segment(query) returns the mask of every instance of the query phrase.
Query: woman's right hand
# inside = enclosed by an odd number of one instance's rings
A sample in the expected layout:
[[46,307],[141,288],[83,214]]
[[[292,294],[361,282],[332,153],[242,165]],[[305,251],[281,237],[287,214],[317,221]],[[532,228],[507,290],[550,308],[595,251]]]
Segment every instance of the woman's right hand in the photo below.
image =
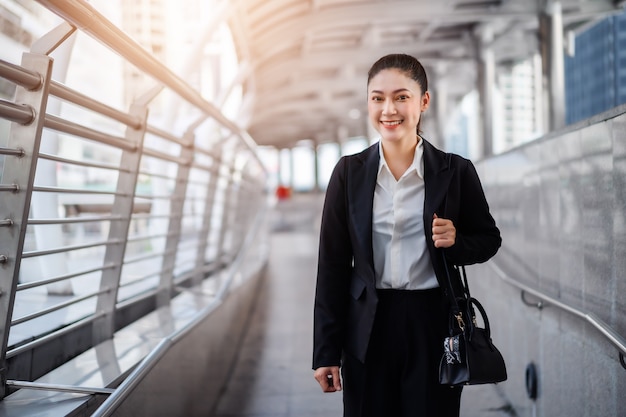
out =
[[339,366],[331,366],[329,367],[323,367],[317,368],[314,372],[314,376],[320,385],[323,392],[336,392],[342,390],[340,378]]

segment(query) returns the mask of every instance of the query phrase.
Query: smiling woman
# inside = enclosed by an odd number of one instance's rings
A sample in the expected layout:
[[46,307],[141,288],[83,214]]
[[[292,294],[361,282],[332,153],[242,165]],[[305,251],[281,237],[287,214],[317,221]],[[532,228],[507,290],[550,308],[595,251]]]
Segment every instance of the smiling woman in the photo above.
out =
[[455,417],[459,415],[461,389],[441,385],[438,381],[438,364],[443,352],[442,341],[447,333],[448,309],[444,290],[447,286],[446,267],[483,262],[495,254],[501,243],[500,233],[491,215],[476,172],[471,162],[457,155],[444,153],[422,138],[419,129],[421,116],[430,103],[426,74],[418,60],[408,55],[393,54],[383,57],[374,64],[368,74],[368,110],[370,123],[381,135],[380,141],[358,154],[344,157],[337,164],[329,182],[322,217],[314,314],[314,375],[324,392],[343,391],[344,417],[375,417],[383,415]]
[[[368,111],[371,124],[382,136],[382,145],[385,152],[392,157],[386,162],[397,181],[413,161],[413,150],[419,138],[418,134],[421,120],[421,114],[428,108],[430,101],[430,94],[427,90],[426,74],[423,68],[416,59],[413,67],[407,68],[408,72],[399,68],[400,62],[394,62],[391,58],[387,57],[375,64],[370,71],[368,81]],[[392,59],[399,59],[393,54]]]

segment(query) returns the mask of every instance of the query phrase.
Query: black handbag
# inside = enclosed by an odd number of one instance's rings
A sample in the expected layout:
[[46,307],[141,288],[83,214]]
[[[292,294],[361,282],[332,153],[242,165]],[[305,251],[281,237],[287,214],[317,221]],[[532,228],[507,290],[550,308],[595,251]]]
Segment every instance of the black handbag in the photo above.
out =
[[[506,366],[502,355],[492,342],[489,323],[486,312],[481,304],[470,295],[469,288],[464,266],[454,267],[456,274],[460,269],[463,279],[461,296],[455,296],[447,263],[444,256],[444,262],[449,285],[448,290],[451,306],[449,325],[449,336],[444,339],[444,353],[439,364],[439,380],[441,384],[453,386],[462,385],[484,384],[501,382],[507,379]],[[478,328],[474,307],[480,312],[485,328]]]

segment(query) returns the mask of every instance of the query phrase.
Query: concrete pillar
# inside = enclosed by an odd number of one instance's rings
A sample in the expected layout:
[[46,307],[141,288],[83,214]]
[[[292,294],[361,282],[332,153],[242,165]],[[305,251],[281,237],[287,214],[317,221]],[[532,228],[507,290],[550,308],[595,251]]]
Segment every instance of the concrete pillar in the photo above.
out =
[[278,148],[277,149],[277,186],[283,185],[282,182],[282,172],[283,168],[282,157],[282,149]]
[[540,17],[540,36],[544,84],[547,93],[546,102],[547,124],[548,132],[562,128],[565,124],[564,50],[564,45],[562,11],[561,3],[558,1],[548,1],[545,11]]
[[431,95],[432,105],[434,104],[436,121],[436,138],[432,138],[435,145],[447,150],[447,142],[445,136],[446,117],[448,114],[448,87],[447,82],[443,79],[445,72],[445,65],[442,64],[437,66],[435,70],[435,85],[434,94]]
[[542,65],[540,53],[536,53],[533,57],[533,77],[534,81],[533,90],[533,95],[535,124],[534,129],[535,133],[539,135],[543,135],[547,129],[546,116],[544,112],[545,104],[543,97],[544,88],[543,87]]
[[348,140],[348,130],[345,126],[339,125],[336,130],[336,140],[339,145],[340,156],[344,154],[344,149],[345,145]]
[[288,163],[289,175],[288,184],[284,184],[292,189],[293,189],[294,183],[294,166],[293,149],[291,148],[287,148],[286,150],[288,153]]
[[319,145],[317,141],[313,141],[312,144],[313,148],[314,162],[314,192],[318,192],[321,191],[320,182],[319,183],[320,167],[319,155],[318,153]]
[[[278,181],[279,185],[283,185],[289,187],[293,187],[293,159],[292,152],[291,148],[284,148],[279,150],[278,161]],[[288,170],[289,174],[288,176],[285,175],[285,170]],[[288,159],[286,164],[284,159]],[[285,157],[286,153],[289,156]],[[283,178],[287,177],[287,180]]]
[[480,105],[481,133],[479,137],[482,139],[479,145],[480,150],[477,156],[479,158],[493,154],[493,100],[495,80],[495,56],[491,45],[494,39],[493,30],[489,25],[483,25],[480,30],[477,43],[478,53],[478,67],[477,76]]

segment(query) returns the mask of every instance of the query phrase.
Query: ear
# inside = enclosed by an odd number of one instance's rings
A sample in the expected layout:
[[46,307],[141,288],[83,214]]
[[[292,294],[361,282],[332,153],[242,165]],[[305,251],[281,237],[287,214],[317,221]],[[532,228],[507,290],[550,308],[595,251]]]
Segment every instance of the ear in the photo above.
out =
[[429,106],[430,102],[430,95],[429,91],[427,91],[421,96],[420,101],[421,99],[421,112],[423,112],[427,110]]

